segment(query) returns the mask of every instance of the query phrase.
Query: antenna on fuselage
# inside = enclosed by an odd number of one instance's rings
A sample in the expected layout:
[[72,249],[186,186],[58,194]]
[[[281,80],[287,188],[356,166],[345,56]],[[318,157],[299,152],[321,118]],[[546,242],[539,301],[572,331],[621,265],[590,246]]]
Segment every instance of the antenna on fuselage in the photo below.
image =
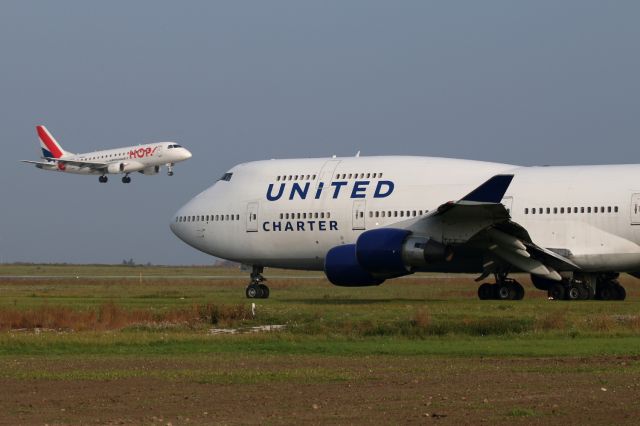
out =
[[356,155],[354,156],[357,158],[361,157],[360,156],[360,152],[362,151],[357,151]]

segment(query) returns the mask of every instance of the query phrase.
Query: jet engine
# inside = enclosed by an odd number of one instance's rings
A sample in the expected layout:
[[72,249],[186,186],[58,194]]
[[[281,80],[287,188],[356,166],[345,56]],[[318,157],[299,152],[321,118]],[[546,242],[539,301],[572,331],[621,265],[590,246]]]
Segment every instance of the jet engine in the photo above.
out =
[[144,169],[144,164],[137,162],[118,162],[116,163],[110,163],[107,169],[108,173],[112,174],[123,173],[129,173],[139,171]]
[[345,245],[332,248],[327,254],[324,268],[326,276],[333,284],[343,286],[356,286],[379,285],[387,279],[410,274],[420,268],[432,263],[447,260],[450,256],[450,252],[446,246],[428,237],[416,235],[407,230],[388,228],[365,231],[359,237],[356,244]]

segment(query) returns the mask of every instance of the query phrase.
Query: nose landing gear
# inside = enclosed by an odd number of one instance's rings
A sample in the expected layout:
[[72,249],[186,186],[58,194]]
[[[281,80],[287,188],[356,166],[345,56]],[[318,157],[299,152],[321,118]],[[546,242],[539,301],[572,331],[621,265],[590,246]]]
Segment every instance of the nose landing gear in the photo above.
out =
[[165,166],[167,166],[167,172],[168,176],[173,176],[174,174],[173,169],[174,163],[169,163]]
[[255,298],[259,298],[268,299],[270,292],[269,287],[263,283],[267,280],[262,276],[263,267],[254,265],[252,269],[251,278],[251,283],[247,287],[245,293],[246,293],[246,297],[251,299]]

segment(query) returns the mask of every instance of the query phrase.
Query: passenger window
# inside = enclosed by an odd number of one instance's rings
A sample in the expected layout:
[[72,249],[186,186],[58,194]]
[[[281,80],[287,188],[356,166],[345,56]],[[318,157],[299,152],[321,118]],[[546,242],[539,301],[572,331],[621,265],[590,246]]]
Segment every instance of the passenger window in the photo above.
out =
[[531,214],[536,214],[536,208],[532,208],[531,210]]
[[327,212],[326,217],[328,220],[331,216],[330,212]]
[[564,207],[561,207],[560,209],[560,213],[563,214],[564,214]]
[[600,211],[602,213],[606,212],[605,211],[605,207],[603,206],[601,206]]
[[591,207],[588,207],[587,210],[588,213],[591,213]]
[[617,213],[618,211],[618,206],[615,206],[614,208],[614,212]]
[[320,213],[320,218],[324,219],[325,215],[325,213],[323,212]]
[[611,213],[611,210],[612,212],[611,206],[608,206],[607,208],[607,212],[610,213]]

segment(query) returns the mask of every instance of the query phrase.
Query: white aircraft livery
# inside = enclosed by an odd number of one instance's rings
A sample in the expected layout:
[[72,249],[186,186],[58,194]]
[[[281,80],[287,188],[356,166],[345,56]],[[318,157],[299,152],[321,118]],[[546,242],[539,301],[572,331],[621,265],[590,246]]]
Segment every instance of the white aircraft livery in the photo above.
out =
[[246,293],[248,298],[266,298],[270,294],[262,274],[265,267],[323,271],[332,283],[339,286],[378,286],[386,280],[422,271],[480,274],[476,282],[493,275],[495,282],[478,286],[479,299],[521,300],[525,289],[508,274],[518,272],[529,273],[536,288],[546,291],[555,299],[624,300],[626,292],[617,279],[621,271],[640,277],[640,165],[528,167],[477,161],[424,157],[356,157],[350,158],[299,159],[250,162],[233,167],[213,185],[184,205],[171,220],[171,231],[186,243],[205,253],[244,264],[253,269]]
[[99,175],[99,182],[104,183],[108,181],[107,174],[123,174],[122,183],[131,183],[130,173],[137,172],[148,175],[158,174],[161,165],[166,165],[169,177],[173,175],[173,167],[175,163],[189,159],[192,155],[187,149],[173,142],[161,142],[79,154],[75,154],[65,151],[58,143],[45,126],[40,125],[36,127],[40,143],[43,161],[36,161],[22,160],[22,162],[33,164],[38,168],[45,170],[79,174]]

